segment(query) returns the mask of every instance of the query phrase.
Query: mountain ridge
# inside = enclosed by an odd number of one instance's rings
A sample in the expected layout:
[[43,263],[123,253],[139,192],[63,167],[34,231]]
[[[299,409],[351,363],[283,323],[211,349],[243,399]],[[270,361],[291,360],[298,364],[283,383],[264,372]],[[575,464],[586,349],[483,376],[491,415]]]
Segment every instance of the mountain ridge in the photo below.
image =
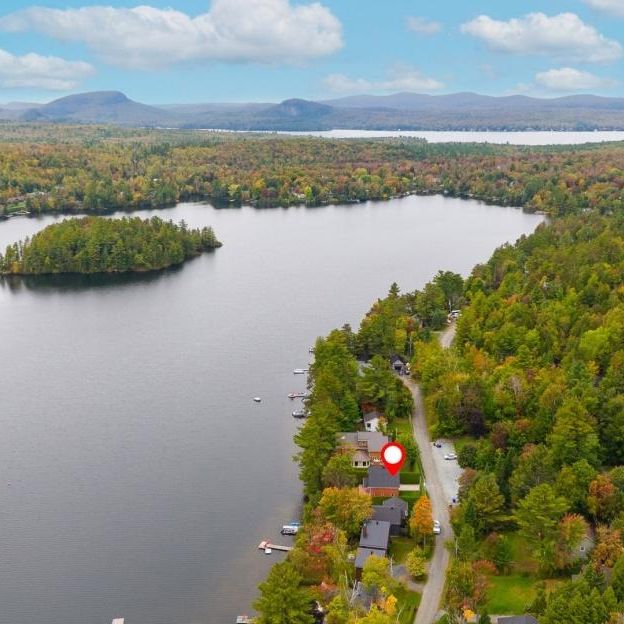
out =
[[278,103],[217,103],[175,104],[155,106],[134,101],[119,91],[99,91],[69,95],[44,104],[28,107],[27,103],[0,106],[0,119],[27,122],[104,124],[134,126],[262,131],[314,131],[341,128],[383,130],[624,130],[624,99],[589,95],[574,95],[555,98],[537,98],[524,95],[491,96],[468,92],[439,95],[433,95],[405,92],[388,95],[355,95],[327,100],[311,100],[291,98]]

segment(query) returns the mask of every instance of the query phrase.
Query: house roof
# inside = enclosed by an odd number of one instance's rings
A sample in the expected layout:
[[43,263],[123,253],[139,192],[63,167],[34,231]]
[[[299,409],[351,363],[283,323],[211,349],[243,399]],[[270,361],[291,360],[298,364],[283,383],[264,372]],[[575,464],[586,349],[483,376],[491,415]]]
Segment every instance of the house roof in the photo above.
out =
[[358,569],[362,569],[366,561],[370,556],[374,556],[385,557],[386,553],[385,550],[359,547],[357,551],[355,562],[355,567]]
[[399,509],[405,518],[408,513],[408,503],[404,500],[398,497],[392,497],[387,499],[382,502],[382,506],[386,507],[395,508]]
[[353,453],[352,460],[353,461],[364,462],[368,462],[370,461],[370,457],[368,453],[362,450],[357,450]]
[[387,507],[380,505],[373,505],[373,514],[372,519],[386,521],[390,523],[390,525],[399,526],[402,524],[403,516],[401,509],[394,507]]
[[523,615],[521,616],[502,616],[497,619],[498,624],[538,624],[537,619],[531,615]]
[[359,544],[361,548],[369,548],[383,550],[385,554],[386,549],[387,551],[390,531],[390,523],[386,521],[376,520],[367,520],[362,527]]
[[370,411],[372,412],[368,412],[363,415],[363,420],[365,423],[373,420],[381,418],[381,414],[377,411]]
[[388,437],[377,431],[361,431],[359,432],[341,432],[337,434],[337,440],[340,445],[347,446],[353,446],[357,447],[361,442],[366,442],[368,451],[371,452],[380,452],[382,447],[389,442]]
[[390,356],[390,361],[393,365],[398,362],[399,362],[402,364],[404,364],[405,363],[401,357],[396,354],[394,354]]
[[373,488],[399,488],[400,482],[400,478],[398,474],[392,475],[388,472],[384,466],[380,466],[370,466],[368,469],[367,475],[364,479],[364,487]]

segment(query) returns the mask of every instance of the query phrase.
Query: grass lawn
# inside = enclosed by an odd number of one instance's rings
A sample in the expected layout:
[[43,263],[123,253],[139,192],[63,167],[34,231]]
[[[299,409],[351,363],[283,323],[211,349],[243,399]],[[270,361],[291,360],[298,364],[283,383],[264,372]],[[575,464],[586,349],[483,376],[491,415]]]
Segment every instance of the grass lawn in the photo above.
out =
[[420,594],[407,590],[404,586],[394,592],[394,594],[398,601],[397,604],[397,614],[399,614],[398,622],[401,624],[412,624],[414,620],[417,609],[421,599]]
[[488,592],[488,597],[487,608],[489,613],[498,614],[521,614],[525,613],[527,606],[532,602],[535,597],[535,587],[536,579],[533,577],[515,574],[507,576],[496,576],[490,577],[491,586]]
[[532,575],[536,575],[538,571],[538,566],[531,556],[531,549],[525,540],[516,533],[505,533],[506,537],[510,540],[512,549],[513,556],[512,571],[517,574]]
[[415,548],[417,544],[413,538],[402,536],[393,536],[391,539],[388,555],[392,557],[394,562],[398,564],[404,563],[409,552]]
[[401,471],[399,475],[400,477],[400,483],[405,484],[419,484],[421,479],[420,471]]

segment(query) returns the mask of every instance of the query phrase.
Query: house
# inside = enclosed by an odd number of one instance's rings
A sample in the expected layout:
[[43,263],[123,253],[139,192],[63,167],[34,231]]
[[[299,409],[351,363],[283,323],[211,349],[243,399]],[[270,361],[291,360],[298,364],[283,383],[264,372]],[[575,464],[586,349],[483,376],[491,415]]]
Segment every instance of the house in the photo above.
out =
[[369,548],[365,548],[359,547],[357,551],[355,562],[355,572],[356,580],[361,580],[362,572],[365,563],[370,556],[386,557],[386,551],[377,549]]
[[406,523],[409,514],[409,510],[408,503],[404,500],[398,497],[393,497],[387,499],[382,502],[382,506],[387,507],[400,509],[402,520],[402,526]]
[[538,624],[537,619],[531,615],[524,615],[520,616],[502,616],[498,617],[497,622],[499,624]]
[[390,357],[390,364],[393,370],[400,375],[403,375],[407,373],[407,369],[406,364],[401,357],[395,354]]
[[374,497],[397,497],[399,493],[400,479],[399,474],[392,475],[386,470],[384,466],[376,465],[371,465],[368,469],[367,474],[363,482],[362,490]]
[[397,535],[401,533],[401,529],[404,523],[402,514],[400,509],[396,507],[386,507],[382,505],[373,505],[373,511],[372,520],[377,520],[387,522],[390,524],[390,535]]
[[359,544],[360,548],[370,548],[386,552],[388,547],[390,531],[390,522],[370,519],[364,522],[361,531]]
[[352,456],[352,467],[368,468],[371,464],[381,464],[381,448],[390,441],[388,437],[376,431],[366,431],[364,432],[342,432],[337,434],[338,452],[345,454],[347,453]]
[[364,413],[363,418],[364,427],[366,431],[375,432],[380,430],[381,421],[383,417],[377,410]]

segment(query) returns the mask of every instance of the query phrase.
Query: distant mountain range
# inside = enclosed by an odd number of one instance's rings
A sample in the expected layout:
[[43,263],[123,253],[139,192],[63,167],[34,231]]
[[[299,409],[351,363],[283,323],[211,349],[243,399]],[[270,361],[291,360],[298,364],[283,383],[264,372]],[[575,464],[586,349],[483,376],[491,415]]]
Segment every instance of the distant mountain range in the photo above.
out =
[[385,96],[361,95],[317,102],[291,98],[280,103],[220,104],[190,104],[151,106],[132,101],[122,93],[113,91],[71,95],[43,105],[17,102],[0,106],[0,119],[27,122],[76,123],[179,128],[204,128],[237,130],[304,131],[337,129],[404,130],[624,130],[624,98],[612,98],[584,95],[547,99],[534,98],[520,95],[497,97],[466,93],[433,96],[411,93],[399,93]]

